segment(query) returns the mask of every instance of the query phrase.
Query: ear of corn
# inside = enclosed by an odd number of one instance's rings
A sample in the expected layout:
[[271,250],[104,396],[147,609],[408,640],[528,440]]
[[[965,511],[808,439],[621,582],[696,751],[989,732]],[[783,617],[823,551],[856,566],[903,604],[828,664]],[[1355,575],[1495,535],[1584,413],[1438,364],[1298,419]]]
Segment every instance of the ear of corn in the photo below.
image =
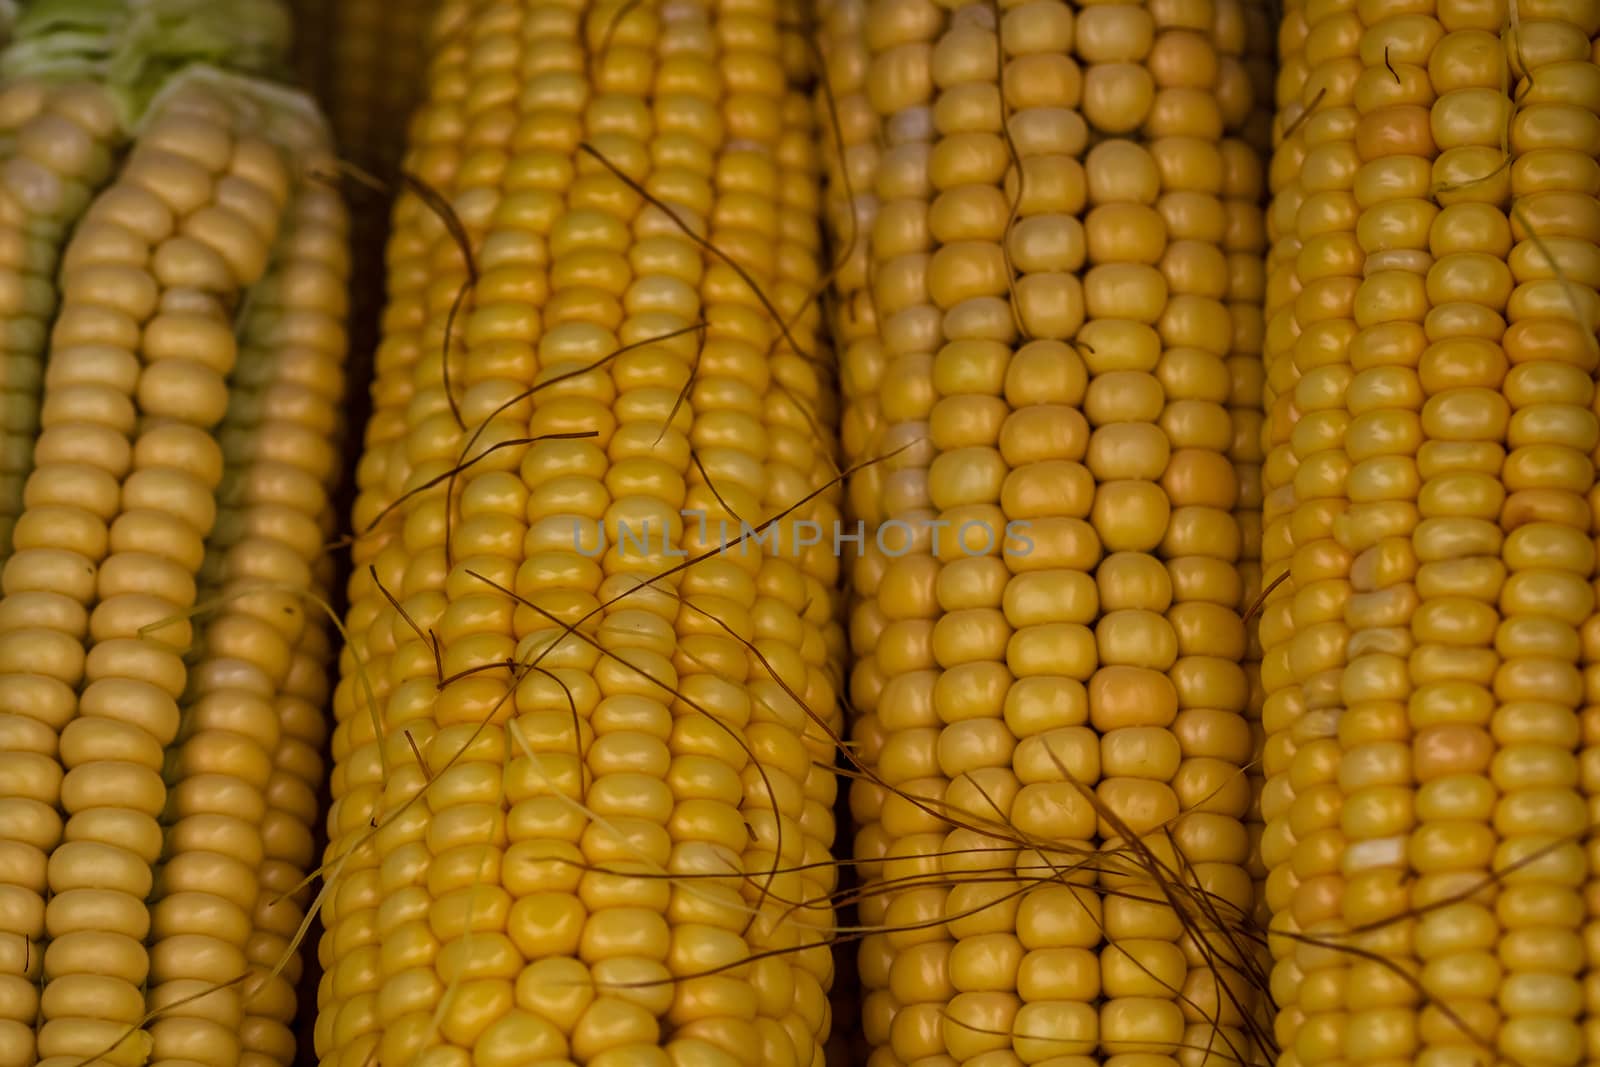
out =
[[[1245,13],[1235,6],[1089,7],[1039,2],[1012,7],[869,3],[864,23],[872,58],[867,92],[884,134],[869,255],[875,338],[844,350],[844,381],[863,383],[852,413],[866,453],[892,457],[858,477],[851,503],[880,529],[922,527],[914,540],[887,536],[856,572],[856,741],[879,780],[853,790],[869,937],[862,943],[863,1023],[875,1066],[918,1062],[1073,1063],[1095,1055],[1166,1065],[1188,1048],[1242,1059],[1252,1011],[1236,936],[1251,906],[1245,765],[1251,754],[1241,606],[1239,493],[1227,454],[1238,445],[1231,405],[1248,408],[1259,288],[1249,268],[1258,184],[1245,144],[1221,139],[1252,113]],[[1167,898],[1145,864],[1154,860],[1193,894]]]
[[[120,5],[101,5],[86,22],[69,6],[39,5],[0,64],[19,79],[8,90],[16,131],[5,166],[17,207],[33,210],[32,254],[16,266],[45,274],[34,286],[51,296],[34,343],[20,319],[8,368],[33,363],[33,397],[19,396],[6,414],[38,421],[0,587],[0,708],[6,728],[0,839],[6,897],[0,1059],[7,1064],[293,1062],[282,997],[262,994],[264,973],[286,955],[254,936],[259,899],[274,862],[308,863],[309,837],[267,817],[276,755],[304,776],[319,773],[283,737],[317,740],[317,724],[293,701],[319,697],[315,659],[327,645],[303,616],[329,516],[324,488],[335,459],[326,438],[295,434],[297,419],[322,435],[332,430],[342,352],[342,307],[334,302],[316,341],[285,328],[283,311],[344,283],[342,206],[304,183],[297,163],[327,152],[323,128],[304,100],[259,82],[185,65],[175,40],[236,57],[243,66],[270,65],[272,23],[243,20],[236,40],[205,21],[230,13],[218,4],[191,21],[156,4],[134,21]],[[315,221],[332,232],[328,277],[268,271],[289,197],[300,193]],[[305,470],[312,491],[262,470],[261,450]],[[247,387],[298,375],[307,393]]]
[[1576,1064],[1593,1058],[1584,1030],[1582,892],[1592,876],[1581,844],[1588,818],[1578,773],[1586,628],[1594,612],[1592,520],[1596,282],[1567,234],[1566,207],[1593,212],[1596,181],[1595,15],[1584,5],[1533,3],[1432,8],[1307,4],[1285,21],[1284,50],[1268,337],[1267,577],[1288,573],[1262,618],[1266,786],[1262,794],[1282,1063]]
[[[438,11],[429,95],[418,112],[405,168],[422,181],[396,204],[389,295],[354,519],[358,537],[337,711],[317,1049],[324,1062],[679,1064],[819,1064],[828,1028],[832,747],[820,724],[835,724],[834,564],[828,550],[718,545],[828,485],[832,410],[810,299],[819,277],[810,105],[799,87],[809,65],[794,11],[756,2],[671,5],[455,2]],[[801,517],[832,525],[828,493],[783,523],[782,547]]]

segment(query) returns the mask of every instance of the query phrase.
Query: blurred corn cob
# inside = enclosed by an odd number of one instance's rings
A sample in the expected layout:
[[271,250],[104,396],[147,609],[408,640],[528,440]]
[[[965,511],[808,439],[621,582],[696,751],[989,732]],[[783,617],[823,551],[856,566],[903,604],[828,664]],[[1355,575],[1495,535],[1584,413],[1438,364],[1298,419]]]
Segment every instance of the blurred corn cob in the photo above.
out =
[[[24,428],[23,486],[0,588],[0,880],[6,901],[0,972],[0,1063],[64,1066],[102,1055],[108,1062],[292,1063],[292,1000],[265,986],[264,974],[286,960],[288,946],[255,936],[282,928],[257,905],[294,883],[278,867],[306,863],[314,805],[287,803],[278,771],[315,777],[320,769],[284,738],[318,740],[304,707],[329,649],[313,604],[331,514],[321,484],[330,477],[343,345],[344,209],[307,169],[328,164],[328,137],[310,102],[299,94],[192,62],[195,54],[257,72],[279,69],[287,24],[273,4],[30,4],[1,63],[9,129],[0,172],[25,254],[5,264],[38,305],[11,322],[6,426]],[[308,329],[305,306],[328,315]],[[323,266],[295,268],[297,254]]]
[[366,416],[364,384],[372,370],[373,353],[380,336],[378,319],[384,305],[386,268],[384,255],[410,120],[428,84],[427,62],[430,22],[440,0],[289,0],[294,13],[295,61],[299,75],[322,102],[331,122],[341,161],[356,170],[347,182],[352,215],[351,330],[351,399],[358,417]]
[[324,102],[342,157],[383,182],[393,182],[404,154],[408,123],[427,86],[426,62],[430,20],[439,0],[290,0],[294,15],[295,61],[301,75]]

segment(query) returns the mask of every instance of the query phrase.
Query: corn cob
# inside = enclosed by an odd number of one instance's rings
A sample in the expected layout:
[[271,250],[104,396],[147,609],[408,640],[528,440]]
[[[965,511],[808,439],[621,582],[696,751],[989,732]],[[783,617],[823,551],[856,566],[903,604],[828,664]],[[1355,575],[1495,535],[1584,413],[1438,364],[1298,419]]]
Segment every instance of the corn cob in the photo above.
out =
[[[113,185],[97,198],[65,256],[63,305],[53,330],[42,422],[85,450],[78,454],[39,450],[3,602],[23,620],[29,603],[48,609],[9,637],[15,650],[38,644],[33,661],[8,662],[7,688],[48,688],[59,710],[60,803],[68,816],[60,844],[50,850],[38,1052],[44,1063],[64,1063],[117,1047],[111,1058],[213,1061],[238,1049],[228,1019],[206,1018],[237,992],[217,992],[140,1029],[147,980],[152,1010],[241,974],[212,925],[217,909],[183,894],[249,894],[239,918],[255,903],[253,860],[259,863],[259,817],[231,775],[252,763],[240,732],[207,731],[203,713],[180,717],[195,579],[215,511],[211,495],[221,471],[221,452],[205,433],[223,414],[234,349],[228,315],[241,290],[260,275],[270,243],[239,206],[269,199],[285,178],[275,147],[249,136],[223,93],[187,83],[161,104]],[[225,658],[229,636],[247,653],[254,634],[236,622],[231,636],[213,627],[207,638]],[[85,574],[63,586],[64,573],[43,564],[74,552]],[[224,658],[196,669],[198,686],[227,673]],[[81,618],[71,629],[52,624],[70,604]],[[167,758],[163,783],[163,749],[181,734],[197,732]],[[236,693],[224,683],[211,707],[220,711]],[[158,902],[147,913],[144,901],[155,887]],[[105,240],[114,227],[129,240]],[[264,728],[277,726],[268,704]]]
[[[257,988],[236,986],[198,997],[208,987],[234,983],[243,975],[266,830],[263,796],[281,729],[275,700],[284,683],[292,641],[299,632],[309,577],[284,545],[258,536],[223,560],[222,609],[201,626],[201,655],[186,677],[173,665],[166,689],[178,702],[176,747],[167,758],[168,797],[159,836],[160,854],[149,925],[149,1036],[156,1061],[234,1062],[252,1029],[241,1029],[242,998],[259,996]],[[144,135],[129,162],[129,172],[163,164],[170,175],[177,160],[218,168],[214,194],[199,186],[184,232],[167,239],[150,254],[157,271],[167,274],[159,312],[145,327],[144,352],[149,359],[165,333],[179,353],[203,341],[212,352],[232,354],[226,311],[236,286],[249,283],[265,267],[287,178],[277,144],[305,152],[301,139],[253,137],[224,106],[237,92],[226,86],[213,96],[173,100],[172,158],[164,160],[146,147],[161,144],[159,122]],[[141,609],[154,619],[163,638],[171,628],[162,617],[185,611],[203,543],[171,539],[149,512],[128,511],[119,520],[126,536],[99,567],[102,598],[90,618],[116,614],[112,607]],[[125,483],[124,504],[148,454],[152,476],[182,456],[160,451],[173,423],[155,425],[133,441],[134,470]],[[171,654],[140,634],[143,644],[126,648],[128,661],[152,671]],[[208,481],[221,475],[224,456],[212,446],[197,451],[196,473]],[[41,1050],[52,1025],[82,1035],[81,1022],[52,1019],[47,984]],[[202,535],[216,506],[185,503]],[[313,498],[293,502],[315,525],[326,505]],[[236,447],[238,426],[223,422],[219,435]],[[103,681],[133,696],[132,684],[112,674]],[[71,725],[81,735],[102,728],[83,718]],[[98,683],[92,679],[79,707],[84,716]],[[108,691],[95,712],[108,715],[116,705]],[[145,399],[146,418],[171,415]],[[225,393],[195,407],[221,415],[216,403]],[[59,1003],[70,1011],[75,998],[63,990]],[[147,585],[134,577],[142,570],[158,580]],[[110,767],[90,763],[98,777]],[[279,442],[295,443],[280,427]],[[282,1062],[293,1056],[276,1044]],[[146,678],[141,693],[155,697]],[[187,158],[177,146],[195,146]],[[266,582],[271,592],[249,588]]]
[[[784,14],[758,2],[635,8],[631,5],[445,3],[434,24],[431,90],[415,121],[407,166],[435,195],[408,190],[396,206],[387,309],[354,518],[359,537],[333,739],[334,771],[317,1050],[323,1062],[513,1063],[530,1058],[608,1064],[819,1064],[826,1033],[831,908],[825,876],[831,833],[831,742],[806,718],[835,719],[830,661],[840,653],[829,555],[739,548],[648,584],[682,557],[718,547],[718,523],[754,525],[828,482],[811,437],[835,419],[815,359],[816,311],[800,312],[819,278],[810,104],[795,86],[807,59]],[[723,253],[755,279],[790,323],[786,337]],[[451,303],[477,273],[446,352]],[[472,267],[450,230],[464,232]]]
[[1589,42],[1600,19],[1587,5],[1519,3],[1516,22],[1491,6],[1396,11],[1392,5],[1306,6],[1298,37],[1304,48],[1282,118],[1298,127],[1273,164],[1281,183],[1273,221],[1288,236],[1269,285],[1278,309],[1269,332],[1268,377],[1279,404],[1270,416],[1268,573],[1288,563],[1288,583],[1262,624],[1268,694],[1264,856],[1271,867],[1283,1063],[1582,1063],[1584,1055],[1580,886],[1588,876],[1576,761],[1582,697],[1580,629],[1593,614],[1591,516],[1583,500],[1594,489],[1596,276],[1567,233],[1569,203],[1593,212],[1599,123]]
[[[213,71],[187,68],[175,40],[252,68],[272,65],[272,22],[242,24],[234,37],[204,20],[231,12],[221,4],[192,19],[156,4],[132,20],[120,5],[100,5],[82,19],[69,4],[32,7],[2,65],[16,78],[12,99],[34,95],[33,118],[58,148],[39,162],[21,135],[6,170],[47,208],[52,197],[81,217],[61,255],[61,293],[35,407],[39,433],[2,579],[4,721],[21,742],[11,751],[0,845],[6,852],[7,919],[22,950],[5,962],[4,1062],[62,1065],[100,1056],[108,1062],[238,1062],[239,990],[225,989],[177,1006],[173,999],[241,980],[261,847],[260,819],[231,775],[264,766],[270,751],[244,733],[278,733],[272,678],[256,704],[242,690],[262,635],[305,587],[286,584],[269,601],[242,599],[204,632],[207,650],[192,670],[182,659],[193,639],[192,614],[224,456],[209,432],[224,415],[234,354],[232,310],[266,265],[287,173],[277,142],[305,101]],[[37,255],[53,257],[63,235],[41,224]],[[112,166],[120,141],[136,121],[141,128],[125,161]],[[80,173],[68,182],[38,167],[75,163]],[[229,896],[243,903],[232,925],[216,906]]]
[[[881,162],[870,274],[884,355],[879,442],[927,441],[898,455],[900,469],[862,478],[858,510],[924,526],[910,547],[866,556],[855,583],[877,595],[856,609],[858,745],[881,781],[853,790],[862,874],[872,883],[862,922],[882,930],[862,943],[863,1021],[875,1064],[1069,1062],[1096,1052],[1143,1063],[1174,1063],[1181,1047],[1239,1056],[1245,1047],[1238,953],[1227,944],[1249,908],[1243,765],[1249,754],[1234,483],[1225,455],[1235,440],[1227,358],[1251,350],[1248,317],[1234,332],[1222,197],[1249,198],[1251,174],[1223,166],[1223,108],[1241,124],[1251,108],[1241,15],[1194,5],[1092,7],[1078,19],[1066,5],[1039,1],[999,13],[990,5],[869,4],[873,100],[891,144],[898,130],[910,148]],[[1186,907],[1122,860],[1130,831],[1171,866],[1181,851],[1214,901],[1210,929],[1182,939]],[[1006,537],[1012,522],[1029,529],[1025,543]],[[950,535],[979,529],[975,545]]]

